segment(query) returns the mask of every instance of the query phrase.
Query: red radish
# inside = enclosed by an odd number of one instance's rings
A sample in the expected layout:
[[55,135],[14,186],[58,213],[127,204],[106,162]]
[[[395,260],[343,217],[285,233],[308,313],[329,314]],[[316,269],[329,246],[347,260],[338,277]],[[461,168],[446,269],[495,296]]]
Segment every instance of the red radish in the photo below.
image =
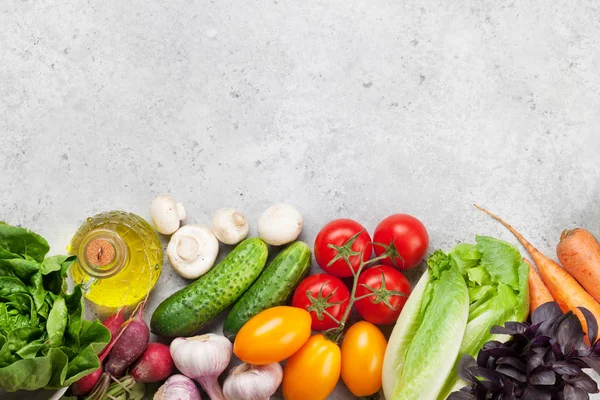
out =
[[169,346],[159,343],[150,343],[140,358],[136,361],[130,374],[137,382],[148,383],[153,383],[161,381],[167,378],[172,374],[174,367],[173,359],[172,359]]
[[147,348],[150,334],[149,329],[142,316],[144,307],[144,303],[133,319],[129,321],[122,331],[110,352],[108,361],[105,367],[106,372],[116,378],[122,377],[129,366],[141,356]]
[[79,397],[85,396],[90,393],[102,375],[103,371],[102,366],[90,374],[83,377],[76,382],[71,386],[71,390],[73,395]]
[[124,314],[124,308],[122,307],[117,310],[116,313],[106,318],[102,323],[106,328],[108,328],[111,334],[111,339],[116,337],[121,327],[125,321]]

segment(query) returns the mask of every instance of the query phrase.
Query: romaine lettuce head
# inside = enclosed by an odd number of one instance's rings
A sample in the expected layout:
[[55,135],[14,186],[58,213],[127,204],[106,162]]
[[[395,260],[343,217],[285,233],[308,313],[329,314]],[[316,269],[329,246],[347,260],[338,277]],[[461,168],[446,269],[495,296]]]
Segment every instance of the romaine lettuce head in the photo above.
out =
[[519,251],[509,243],[494,238],[483,236],[476,236],[476,245],[462,244],[458,246],[449,253],[450,263],[460,269],[469,291],[469,316],[465,332],[455,364],[438,399],[445,399],[457,387],[462,387],[466,384],[460,380],[457,370],[458,364],[463,355],[468,354],[475,358],[479,351],[488,340],[507,340],[504,336],[491,334],[490,329],[496,325],[502,325],[507,321],[523,321],[527,318],[529,309],[528,275],[529,267],[523,260]]
[[469,302],[467,286],[458,269],[450,265],[448,257],[441,252],[437,252],[432,257],[440,262],[433,263],[412,292],[391,335],[386,352],[383,369],[383,387],[386,399],[391,400],[435,399],[445,382],[445,378],[452,372],[454,361],[458,353],[468,319]]

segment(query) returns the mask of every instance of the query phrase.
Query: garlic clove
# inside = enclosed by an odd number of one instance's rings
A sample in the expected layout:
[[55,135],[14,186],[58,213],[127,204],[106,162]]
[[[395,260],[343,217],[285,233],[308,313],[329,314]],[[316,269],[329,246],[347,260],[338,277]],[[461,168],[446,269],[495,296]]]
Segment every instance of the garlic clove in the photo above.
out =
[[249,364],[243,363],[232,370],[226,379],[223,386],[223,393],[226,400],[262,400],[269,399],[276,391],[282,382],[283,372],[281,365],[278,363],[260,366],[254,366]]

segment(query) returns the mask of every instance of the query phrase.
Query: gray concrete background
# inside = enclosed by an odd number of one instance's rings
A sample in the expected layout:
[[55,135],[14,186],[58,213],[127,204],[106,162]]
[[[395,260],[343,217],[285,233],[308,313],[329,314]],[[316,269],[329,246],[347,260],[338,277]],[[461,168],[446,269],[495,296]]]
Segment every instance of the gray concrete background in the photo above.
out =
[[[378,221],[389,213],[406,212],[421,218],[431,235],[431,251],[474,239],[475,234],[493,235],[515,242],[505,230],[471,206],[475,201],[503,215],[546,254],[552,255],[562,228],[584,226],[598,234],[600,223],[598,172],[600,109],[600,7],[597,1],[407,1],[276,0],[168,1],[31,1],[4,0],[0,10],[0,219],[34,229],[49,239],[55,253],[63,252],[71,235],[87,216],[110,209],[124,209],[147,217],[149,204],[155,194],[168,192],[186,204],[192,222],[209,223],[212,212],[222,206],[238,207],[255,224],[260,212],[275,201],[296,204],[305,217],[304,239],[311,243],[320,227],[332,218],[347,217],[359,220],[372,232]],[[148,310],[185,283],[167,265]],[[333,398],[349,398],[342,387]]]

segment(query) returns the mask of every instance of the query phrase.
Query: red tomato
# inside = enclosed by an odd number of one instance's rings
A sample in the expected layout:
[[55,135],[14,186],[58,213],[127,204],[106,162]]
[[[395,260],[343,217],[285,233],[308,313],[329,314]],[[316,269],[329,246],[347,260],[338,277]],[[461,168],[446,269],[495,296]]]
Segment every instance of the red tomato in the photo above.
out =
[[358,279],[358,285],[355,294],[357,298],[371,294],[373,295],[356,301],[354,304],[357,311],[361,317],[370,322],[375,324],[384,325],[395,323],[399,316],[403,307],[406,302],[411,291],[411,287],[409,282],[397,269],[384,265],[369,268],[362,272]]
[[[362,260],[366,261],[371,258],[372,250],[371,238],[368,233],[362,225],[355,221],[350,219],[337,219],[326,224],[317,235],[314,246],[314,253],[317,262],[323,270],[332,275],[339,277],[349,277],[353,275],[352,271],[342,256],[347,253],[354,272],[358,269],[361,261],[360,253],[362,253]],[[353,239],[353,235],[359,235]],[[328,247],[333,244],[334,248]]]
[[292,306],[305,309],[310,312],[312,320],[311,329],[317,331],[321,331],[337,327],[339,325],[322,311],[325,311],[338,320],[341,320],[348,306],[350,298],[350,293],[346,285],[340,279],[330,275],[324,274],[318,274],[310,276],[303,280],[295,291],[292,300]]
[[[383,219],[376,228],[374,235],[374,242],[377,243],[374,247],[377,256],[382,255],[388,248],[395,261],[395,266],[403,270],[410,269],[418,265],[424,258],[428,249],[429,241],[427,230],[420,220],[412,216],[405,214],[394,214]],[[380,262],[393,267],[392,257],[387,257]]]

